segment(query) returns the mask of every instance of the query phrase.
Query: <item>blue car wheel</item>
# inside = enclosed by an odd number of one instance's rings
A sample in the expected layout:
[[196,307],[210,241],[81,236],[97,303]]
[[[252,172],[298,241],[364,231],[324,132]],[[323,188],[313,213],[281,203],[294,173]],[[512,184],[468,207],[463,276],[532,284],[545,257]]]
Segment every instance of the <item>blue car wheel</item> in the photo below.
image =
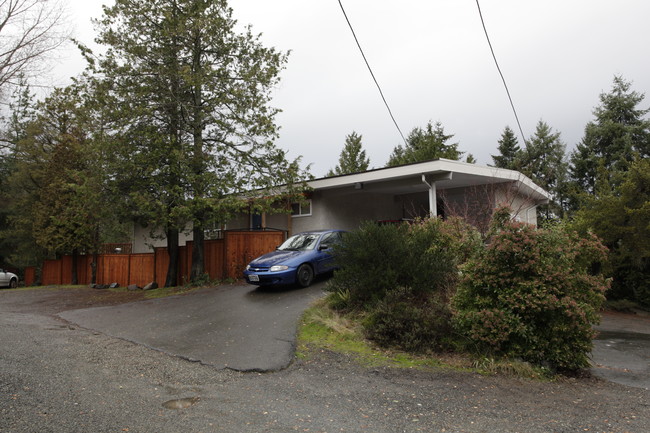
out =
[[306,264],[302,264],[298,269],[296,274],[296,278],[297,282],[301,287],[305,288],[309,286],[312,282],[314,277],[314,272],[310,265]]

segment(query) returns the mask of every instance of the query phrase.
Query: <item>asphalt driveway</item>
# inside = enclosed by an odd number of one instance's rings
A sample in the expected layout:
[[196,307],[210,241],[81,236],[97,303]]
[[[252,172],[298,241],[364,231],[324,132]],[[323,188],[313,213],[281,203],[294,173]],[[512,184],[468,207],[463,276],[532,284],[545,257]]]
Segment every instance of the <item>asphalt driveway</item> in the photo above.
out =
[[[312,301],[323,295],[324,280],[306,289],[282,288],[260,290],[254,286],[242,284],[205,289],[189,295],[135,302],[111,307],[99,307],[68,311],[58,314],[61,318],[85,328],[142,345],[178,357],[222,369],[241,371],[278,371],[288,366],[293,359],[298,318]],[[611,313],[606,313],[597,329],[599,333],[592,354],[592,373],[611,382],[650,390],[650,317]]]
[[592,353],[592,362],[594,366],[591,370],[595,375],[609,381],[621,384],[650,390],[650,315],[633,315],[608,312],[602,315],[601,324],[596,327],[598,334],[594,342],[594,347]]
[[79,326],[139,344],[179,357],[219,368],[226,368],[239,371],[277,371],[289,365],[293,357],[298,319],[309,304],[322,295],[325,282],[321,281],[306,289],[287,288],[265,289],[261,290],[251,285],[233,285],[207,289],[188,295],[136,302],[117,306],[82,309],[63,312],[60,317]]

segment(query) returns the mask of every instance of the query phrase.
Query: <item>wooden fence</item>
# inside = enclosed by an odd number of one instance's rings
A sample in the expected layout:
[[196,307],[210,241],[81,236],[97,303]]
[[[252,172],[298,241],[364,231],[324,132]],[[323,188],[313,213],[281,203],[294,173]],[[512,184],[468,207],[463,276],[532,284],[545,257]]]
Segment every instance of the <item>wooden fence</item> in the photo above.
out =
[[[253,258],[271,251],[285,240],[285,231],[225,231],[223,239],[204,241],[204,262],[205,270],[211,280],[230,278],[240,278],[245,267]],[[118,283],[121,287],[135,284],[141,287],[154,281],[161,285],[165,282],[169,261],[167,248],[155,248],[154,253],[140,254],[100,254],[96,256],[96,284]],[[41,275],[41,284],[46,285],[70,284],[72,280],[72,256],[65,256],[58,260],[46,260],[43,264]],[[179,248],[179,279],[176,284],[182,284],[189,281],[192,259],[192,242],[188,242],[187,245]],[[78,284],[91,284],[93,255],[79,255],[77,259]],[[34,268],[28,268],[31,279],[30,284],[34,282]]]

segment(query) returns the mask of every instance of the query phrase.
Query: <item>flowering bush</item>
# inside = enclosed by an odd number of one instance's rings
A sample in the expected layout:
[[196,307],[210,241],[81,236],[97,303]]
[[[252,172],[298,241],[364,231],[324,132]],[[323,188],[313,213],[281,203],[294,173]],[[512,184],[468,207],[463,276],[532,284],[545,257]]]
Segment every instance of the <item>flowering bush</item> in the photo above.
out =
[[603,276],[589,274],[593,264],[606,260],[606,248],[594,237],[582,238],[560,225],[543,229],[505,220],[496,216],[489,242],[476,258],[469,260],[462,268],[463,274],[453,301],[454,327],[480,350],[564,369],[586,368],[594,334],[591,326],[599,320],[598,312],[609,284]]

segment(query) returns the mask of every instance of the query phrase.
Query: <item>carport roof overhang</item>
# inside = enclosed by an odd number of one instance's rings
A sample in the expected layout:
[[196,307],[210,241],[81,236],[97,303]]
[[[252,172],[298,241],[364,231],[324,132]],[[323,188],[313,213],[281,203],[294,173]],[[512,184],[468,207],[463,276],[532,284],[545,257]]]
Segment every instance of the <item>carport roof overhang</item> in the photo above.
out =
[[358,190],[380,192],[398,195],[428,191],[430,188],[424,180],[435,183],[435,189],[441,190],[465,187],[474,187],[509,183],[513,185],[519,193],[531,199],[537,204],[547,203],[550,198],[549,193],[537,185],[529,178],[517,171],[479,165],[444,159],[438,159],[425,162],[371,170],[365,172],[318,179],[308,182],[309,186],[315,190]]

